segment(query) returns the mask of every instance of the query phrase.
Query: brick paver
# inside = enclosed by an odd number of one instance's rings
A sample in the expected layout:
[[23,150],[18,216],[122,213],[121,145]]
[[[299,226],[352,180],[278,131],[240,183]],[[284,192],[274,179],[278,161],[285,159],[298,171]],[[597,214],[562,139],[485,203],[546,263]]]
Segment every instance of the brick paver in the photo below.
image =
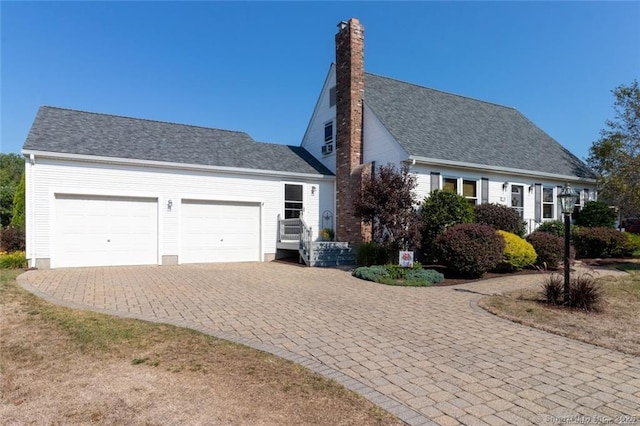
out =
[[277,263],[250,263],[182,266],[92,268],[29,271],[18,279],[25,288],[55,303],[75,307],[83,307],[118,315],[185,326],[251,346],[297,362],[327,377],[335,379],[411,424],[544,424],[596,419],[627,420],[640,415],[640,358],[582,343],[499,319],[479,309],[474,302],[483,294],[498,293],[540,283],[540,275],[527,275],[449,287],[409,288],[380,285],[355,279],[347,272],[334,269],[307,268]]

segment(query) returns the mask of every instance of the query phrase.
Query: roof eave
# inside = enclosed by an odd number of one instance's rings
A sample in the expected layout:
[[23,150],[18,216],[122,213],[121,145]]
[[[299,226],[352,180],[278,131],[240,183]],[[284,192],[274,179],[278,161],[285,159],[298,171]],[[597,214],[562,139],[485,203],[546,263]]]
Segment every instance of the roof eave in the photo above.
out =
[[477,170],[480,171],[489,171],[500,174],[514,174],[532,177],[548,178],[572,182],[577,182],[596,183],[596,179],[581,177],[573,175],[569,175],[557,174],[545,172],[504,167],[462,162],[458,161],[438,159],[418,156],[410,155],[405,162],[412,164],[418,164],[444,166]]
[[123,158],[64,153],[34,150],[32,149],[22,149],[22,155],[29,156],[34,155],[36,159],[39,157],[44,158],[77,161],[110,164],[129,165],[133,166],[154,167],[168,169],[193,170],[200,170],[233,174],[295,178],[334,180],[336,176],[317,173],[308,173],[281,171],[260,169],[254,169],[218,166],[180,163],[149,160]]

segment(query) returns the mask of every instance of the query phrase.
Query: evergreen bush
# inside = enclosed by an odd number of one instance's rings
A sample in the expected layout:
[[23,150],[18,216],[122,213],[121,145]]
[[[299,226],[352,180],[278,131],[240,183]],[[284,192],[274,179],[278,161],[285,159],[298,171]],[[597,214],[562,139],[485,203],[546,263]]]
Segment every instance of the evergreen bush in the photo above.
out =
[[501,230],[497,230],[498,234],[505,240],[505,247],[503,253],[503,261],[498,265],[500,269],[515,271],[523,268],[527,266],[532,265],[536,262],[537,256],[536,252],[532,244],[515,234]]

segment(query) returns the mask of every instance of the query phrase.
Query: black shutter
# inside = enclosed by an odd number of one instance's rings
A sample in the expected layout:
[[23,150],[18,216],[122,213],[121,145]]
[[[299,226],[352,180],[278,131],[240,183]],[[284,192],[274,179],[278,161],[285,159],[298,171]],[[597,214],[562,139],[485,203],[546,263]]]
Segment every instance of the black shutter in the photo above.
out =
[[430,173],[431,185],[431,192],[437,189],[440,189],[440,173],[438,172],[432,172]]
[[535,218],[534,218],[537,223],[540,223],[542,220],[542,186],[540,183],[536,183],[535,186]]
[[557,198],[557,194],[558,196],[562,190],[563,186],[562,185],[558,185],[557,188],[556,202],[557,208],[557,220],[562,220],[562,210],[560,200],[561,199]]

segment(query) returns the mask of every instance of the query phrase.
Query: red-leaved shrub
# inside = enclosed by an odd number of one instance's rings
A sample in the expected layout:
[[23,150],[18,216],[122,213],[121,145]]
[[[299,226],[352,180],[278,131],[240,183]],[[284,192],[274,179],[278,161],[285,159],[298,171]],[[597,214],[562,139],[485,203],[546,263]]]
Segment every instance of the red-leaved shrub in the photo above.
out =
[[447,229],[435,239],[434,247],[437,259],[455,273],[468,277],[475,278],[496,267],[502,260],[502,256],[506,241],[491,226],[476,224],[460,224]]

